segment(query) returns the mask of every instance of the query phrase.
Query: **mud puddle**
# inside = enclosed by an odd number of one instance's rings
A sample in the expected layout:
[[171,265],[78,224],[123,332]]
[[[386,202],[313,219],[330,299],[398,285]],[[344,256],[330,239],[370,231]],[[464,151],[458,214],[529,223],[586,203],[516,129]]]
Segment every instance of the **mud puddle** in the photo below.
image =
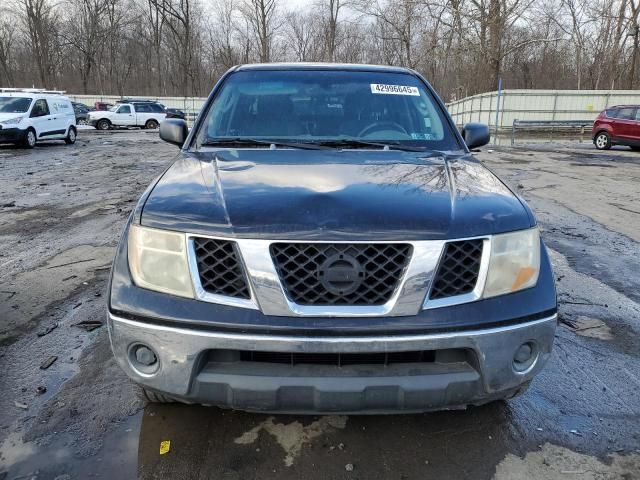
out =
[[68,433],[59,434],[50,442],[42,444],[38,441],[24,442],[19,433],[12,433],[0,446],[0,478],[8,480],[15,479],[57,479],[63,480],[97,478],[132,479],[136,478],[137,466],[137,449],[142,413],[140,412],[115,425],[113,430],[105,435],[102,446],[95,455],[88,457],[78,456],[75,452],[75,439]]

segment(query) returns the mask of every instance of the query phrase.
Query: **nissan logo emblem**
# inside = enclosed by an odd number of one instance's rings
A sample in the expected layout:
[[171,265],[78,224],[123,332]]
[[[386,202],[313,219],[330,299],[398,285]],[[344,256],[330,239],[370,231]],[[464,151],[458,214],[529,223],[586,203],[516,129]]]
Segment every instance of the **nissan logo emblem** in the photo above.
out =
[[326,290],[337,295],[346,295],[352,293],[358,289],[364,280],[365,274],[364,270],[356,258],[348,254],[340,253],[332,256],[326,259],[320,266],[317,273],[319,280]]

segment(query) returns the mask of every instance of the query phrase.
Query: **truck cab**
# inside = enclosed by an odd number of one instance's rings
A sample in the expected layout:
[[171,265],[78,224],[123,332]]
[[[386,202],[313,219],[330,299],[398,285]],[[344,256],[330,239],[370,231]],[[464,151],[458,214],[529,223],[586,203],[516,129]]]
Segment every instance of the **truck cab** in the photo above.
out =
[[165,120],[166,114],[163,108],[154,102],[120,102],[107,111],[97,111],[89,113],[89,124],[100,130],[107,130],[114,127],[137,127],[149,129],[157,129],[161,121]]

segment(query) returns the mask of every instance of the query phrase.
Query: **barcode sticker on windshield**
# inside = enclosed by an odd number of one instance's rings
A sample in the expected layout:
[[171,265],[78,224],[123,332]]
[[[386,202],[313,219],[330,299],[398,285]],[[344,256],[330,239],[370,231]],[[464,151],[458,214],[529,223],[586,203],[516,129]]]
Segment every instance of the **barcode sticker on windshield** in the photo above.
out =
[[394,85],[378,84],[371,84],[371,92],[374,94],[382,94],[403,95],[420,96],[419,91],[417,87],[411,86]]

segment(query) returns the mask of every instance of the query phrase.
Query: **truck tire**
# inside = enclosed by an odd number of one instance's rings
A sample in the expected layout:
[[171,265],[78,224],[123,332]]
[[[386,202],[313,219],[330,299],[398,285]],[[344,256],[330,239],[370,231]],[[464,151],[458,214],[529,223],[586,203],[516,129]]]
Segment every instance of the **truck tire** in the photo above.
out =
[[37,142],[37,139],[35,130],[31,128],[29,128],[26,132],[25,134],[22,142],[22,146],[23,146],[30,149],[34,148]]
[[111,122],[107,119],[102,119],[98,121],[96,125],[96,129],[101,130],[109,130],[111,127]]
[[67,145],[75,144],[77,136],[76,130],[74,127],[70,127],[67,135],[65,139],[64,140]]
[[521,384],[519,388],[514,391],[508,396],[503,400],[509,401],[521,396],[522,395],[527,391],[530,386],[532,381],[530,379],[528,382]]
[[147,129],[156,129],[159,127],[159,123],[155,120],[153,119],[149,119],[145,124],[144,128]]
[[175,400],[163,394],[145,388],[137,384],[137,394],[140,399],[144,402],[149,403],[175,403]]

